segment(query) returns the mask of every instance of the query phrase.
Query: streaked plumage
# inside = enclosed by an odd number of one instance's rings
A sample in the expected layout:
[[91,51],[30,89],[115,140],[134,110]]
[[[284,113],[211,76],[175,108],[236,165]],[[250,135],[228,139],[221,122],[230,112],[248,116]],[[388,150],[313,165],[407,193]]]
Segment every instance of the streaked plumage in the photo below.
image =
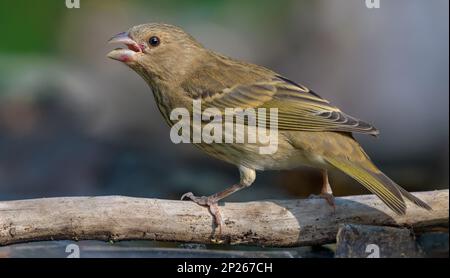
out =
[[[108,57],[124,62],[142,76],[151,87],[159,109],[169,125],[175,124],[169,118],[170,110],[182,106],[192,111],[192,100],[202,100],[203,108],[217,108],[221,111],[228,107],[253,108],[278,108],[279,150],[273,155],[259,155],[258,144],[209,144],[201,143],[196,146],[215,157],[238,166],[241,174],[241,182],[229,189],[208,197],[197,197],[188,193],[188,197],[200,204],[209,206],[218,218],[220,216],[214,206],[217,201],[244,187],[251,185],[255,178],[255,170],[289,169],[305,165],[316,167],[322,169],[336,168],[344,172],[359,182],[370,191],[380,197],[387,206],[397,213],[404,214],[406,210],[405,198],[426,209],[431,209],[428,205],[407,192],[386,176],[373,164],[356,140],[352,137],[352,133],[378,135],[378,130],[370,124],[346,114],[311,90],[263,67],[235,60],[206,49],[193,38],[178,27],[162,24],[147,24],[134,27],[126,33],[127,39],[123,36],[113,38],[113,42],[124,42],[131,50],[113,50]],[[148,43],[149,39],[155,36],[160,40],[160,44],[153,46]]]

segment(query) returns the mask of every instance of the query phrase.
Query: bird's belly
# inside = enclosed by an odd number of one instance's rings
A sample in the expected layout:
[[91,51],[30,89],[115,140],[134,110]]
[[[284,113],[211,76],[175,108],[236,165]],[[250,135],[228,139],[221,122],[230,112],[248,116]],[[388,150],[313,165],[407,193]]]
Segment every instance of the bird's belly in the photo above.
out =
[[284,170],[296,168],[303,166],[323,167],[324,163],[321,157],[307,152],[303,150],[294,147],[284,138],[283,134],[279,134],[279,138],[276,151],[272,154],[261,154],[261,144],[237,143],[228,144],[224,143],[219,144],[215,143],[209,144],[204,143],[196,144],[195,145],[207,153],[216,158],[230,163],[236,165],[241,165],[258,170]]

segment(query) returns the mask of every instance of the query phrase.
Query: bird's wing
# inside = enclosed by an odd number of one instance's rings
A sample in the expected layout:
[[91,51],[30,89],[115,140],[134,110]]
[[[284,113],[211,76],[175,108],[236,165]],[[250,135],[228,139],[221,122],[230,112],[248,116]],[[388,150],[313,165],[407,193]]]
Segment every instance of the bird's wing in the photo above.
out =
[[268,109],[273,108],[278,108],[278,129],[283,130],[306,131],[335,131],[360,133],[373,135],[377,135],[380,132],[372,125],[345,114],[326,100],[304,86],[295,83],[283,77],[276,75],[270,81],[257,82],[247,85],[239,85],[218,91],[208,90],[208,93],[199,93],[197,98],[202,100],[202,107],[217,108],[223,113],[226,108],[264,108]]

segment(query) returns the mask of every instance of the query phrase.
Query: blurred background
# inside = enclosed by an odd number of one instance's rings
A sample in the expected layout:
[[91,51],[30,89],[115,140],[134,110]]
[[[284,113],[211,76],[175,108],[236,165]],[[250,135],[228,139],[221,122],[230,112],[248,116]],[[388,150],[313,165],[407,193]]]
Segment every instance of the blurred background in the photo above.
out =
[[[150,22],[163,22],[181,26],[207,47],[233,57],[266,66],[293,80],[311,88],[349,114],[372,123],[382,131],[379,138],[357,136],[374,161],[392,178],[410,191],[449,188],[449,2],[445,0],[381,0],[380,9],[368,9],[362,0],[202,1],[156,1],[82,0],[80,9],[67,9],[64,0],[32,1],[0,1],[0,24],[2,31],[0,43],[0,200],[61,196],[118,194],[132,196],[176,199],[189,190],[199,195],[209,195],[236,182],[239,177],[236,167],[213,159],[188,144],[175,145],[170,141],[169,131],[157,109],[151,93],[144,81],[127,67],[104,56],[114,47],[106,43],[110,37],[134,25]],[[241,201],[303,197],[319,191],[320,175],[310,168],[293,171],[267,172],[258,174],[255,185],[231,197],[227,201]],[[336,195],[360,194],[366,192],[361,186],[339,173],[332,172],[331,181]]]

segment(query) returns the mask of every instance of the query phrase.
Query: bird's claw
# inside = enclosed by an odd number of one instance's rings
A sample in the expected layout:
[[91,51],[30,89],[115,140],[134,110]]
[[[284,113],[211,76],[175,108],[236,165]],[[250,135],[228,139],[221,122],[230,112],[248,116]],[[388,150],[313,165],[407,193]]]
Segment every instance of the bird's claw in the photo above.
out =
[[[190,200],[199,205],[208,207],[209,211],[213,215],[216,226],[219,228],[219,239],[222,232],[222,219],[218,205],[218,201],[213,198],[214,197],[208,196],[210,197],[204,196],[198,197],[193,194],[192,192],[189,192],[182,195],[181,200],[189,199]],[[219,241],[216,242],[220,242],[220,239]]]
[[214,202],[211,201],[211,198],[204,196],[199,197],[195,196],[192,192],[189,192],[182,195],[181,200],[189,199],[199,205],[204,206],[209,206],[213,204]]
[[184,194],[183,194],[180,199],[180,200],[191,199],[191,197],[195,197],[194,196],[192,192],[188,192]]
[[318,195],[311,194],[309,197],[311,199],[319,199],[317,198],[325,199],[327,201],[328,205],[332,207],[334,212],[336,211],[336,207],[333,194],[328,193],[321,193]]

